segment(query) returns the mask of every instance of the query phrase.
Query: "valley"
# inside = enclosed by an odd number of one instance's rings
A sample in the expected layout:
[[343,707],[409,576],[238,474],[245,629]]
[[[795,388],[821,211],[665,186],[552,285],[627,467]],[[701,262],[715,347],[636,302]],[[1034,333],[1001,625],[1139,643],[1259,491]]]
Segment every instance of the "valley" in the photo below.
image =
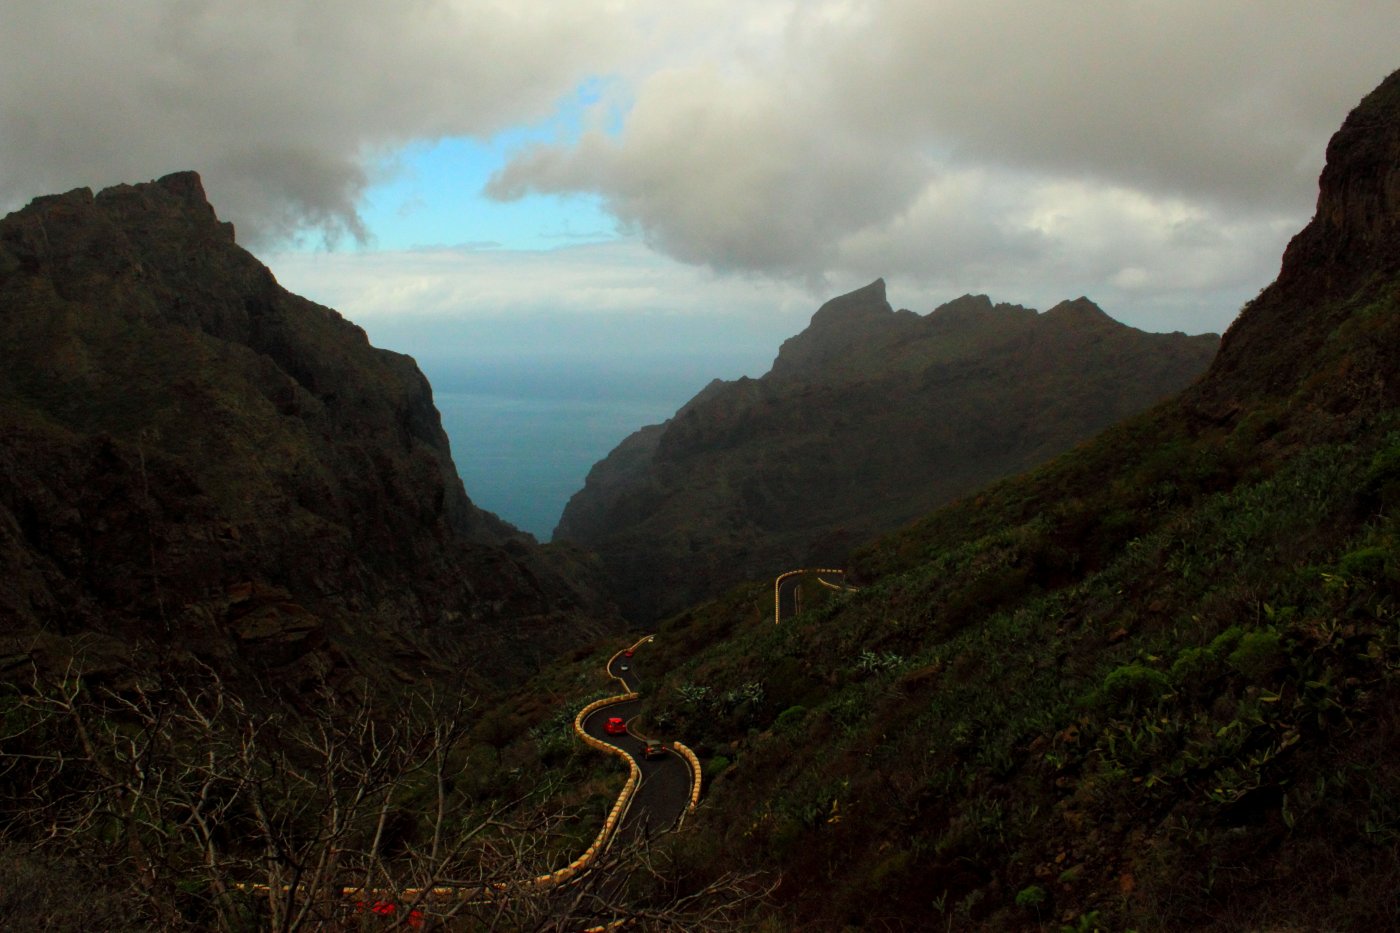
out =
[[1037,311],[970,294],[921,315],[889,305],[883,279],[825,303],[761,378],[711,383],[663,424],[640,428],[598,463],[546,545],[478,507],[458,477],[428,382],[411,358],[374,348],[358,325],[281,287],[215,214],[197,173],[42,197],[0,222],[0,748],[0,916],[19,926],[62,929],[843,930],[1388,929],[1400,912],[1400,379],[1400,71],[1363,98],[1330,141],[1313,218],[1288,244],[1276,280],[1247,303],[1224,335],[1147,334],[1117,322],[1085,297]]

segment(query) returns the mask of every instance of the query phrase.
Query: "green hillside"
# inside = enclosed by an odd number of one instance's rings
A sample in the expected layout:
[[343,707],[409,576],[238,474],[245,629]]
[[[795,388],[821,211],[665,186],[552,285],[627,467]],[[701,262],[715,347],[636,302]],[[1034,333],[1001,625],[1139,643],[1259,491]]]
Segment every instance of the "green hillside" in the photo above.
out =
[[801,616],[772,624],[770,588],[758,584],[662,624],[647,674],[665,673],[649,715],[657,729],[683,737],[706,759],[712,777],[700,813],[676,844],[695,881],[734,867],[771,872],[781,883],[757,919],[780,929],[1385,929],[1400,913],[1400,543],[1400,72],[1365,99],[1330,144],[1316,218],[1289,246],[1279,279],[1241,312],[1209,374],[1188,392],[1034,472],[941,511],[857,555],[851,569],[860,593],[824,598],[814,589]]

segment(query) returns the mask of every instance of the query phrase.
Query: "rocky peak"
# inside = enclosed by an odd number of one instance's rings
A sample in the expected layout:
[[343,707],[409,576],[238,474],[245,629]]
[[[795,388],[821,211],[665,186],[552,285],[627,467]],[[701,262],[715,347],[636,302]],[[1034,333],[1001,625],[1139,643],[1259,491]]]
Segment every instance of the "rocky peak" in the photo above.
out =
[[181,213],[192,223],[218,228],[226,233],[232,234],[232,225],[218,220],[215,210],[208,200],[199,173],[192,171],[181,171],[164,176],[152,182],[137,184],[119,184],[102,190],[97,197],[117,216],[150,213]]
[[847,368],[852,347],[868,343],[872,336],[881,334],[897,323],[897,317],[886,299],[885,281],[878,279],[868,285],[827,301],[815,313],[806,329],[783,343],[768,375],[772,379],[821,379],[832,372]]
[[994,307],[990,297],[984,294],[966,294],[937,307],[930,315],[945,318],[981,317],[992,312]]
[[[1246,305],[1223,338],[1220,352],[1210,371],[1188,398],[1196,411],[1212,419],[1227,419],[1242,410],[1242,399],[1253,395],[1285,395],[1315,372],[1329,338],[1363,304],[1379,297],[1375,291],[1400,276],[1400,73],[1391,74],[1353,110],[1327,146],[1327,162],[1320,178],[1316,212],[1310,222],[1287,246],[1278,279]],[[1387,386],[1395,383],[1379,360],[1388,354],[1377,349],[1374,361],[1368,365]],[[1370,378],[1353,371],[1351,379]]]
[[1063,301],[1044,312],[1041,318],[1048,322],[1052,321],[1077,327],[1108,327],[1119,328],[1123,326],[1108,315],[1090,299],[1082,296],[1076,299]]
[[770,382],[832,383],[865,380],[910,367],[920,369],[934,362],[957,362],[1001,351],[996,348],[1019,342],[1069,339],[1130,329],[1111,318],[1087,297],[1061,302],[1043,314],[1019,305],[993,302],[988,296],[967,294],[943,304],[924,316],[905,310],[894,311],[886,299],[883,279],[828,301],[815,313],[807,329],[783,343],[770,373],[764,378]]
[[886,298],[886,282],[880,277],[868,285],[827,301],[814,313],[809,329],[816,330],[845,327],[864,321],[880,318],[890,313],[892,309]]
[[943,331],[988,332],[1013,329],[1035,318],[1037,313],[1033,310],[1009,303],[995,303],[985,294],[967,294],[939,306],[925,317],[925,332]]
[[1329,141],[1325,167],[1321,175],[1316,212],[1312,222],[1290,245],[1283,262],[1285,273],[1322,261],[1356,267],[1369,266],[1382,255],[1393,264],[1400,256],[1400,71],[1395,72],[1360,102]]
[[1148,335],[1112,321],[1087,299],[1065,302],[1048,314],[967,294],[924,315],[891,309],[880,281],[823,304],[805,331],[785,342],[771,371],[761,379],[712,383],[666,423],[633,434],[591,471],[584,489],[570,499],[555,536],[595,548],[620,602],[636,621],[649,620],[738,582],[786,568],[842,560],[851,546],[998,477],[1027,467],[1181,388],[1204,369],[1219,342],[1215,336]]

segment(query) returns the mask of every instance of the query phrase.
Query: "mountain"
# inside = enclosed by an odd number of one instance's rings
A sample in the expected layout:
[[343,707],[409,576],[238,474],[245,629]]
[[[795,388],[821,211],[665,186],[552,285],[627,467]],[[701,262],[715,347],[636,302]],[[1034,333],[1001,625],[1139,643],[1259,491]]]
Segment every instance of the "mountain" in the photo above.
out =
[[61,667],[78,651],[89,671],[147,666],[155,654],[188,663],[276,670],[284,682],[373,669],[411,679],[424,669],[473,657],[480,671],[579,642],[594,602],[568,554],[553,557],[522,533],[473,505],[458,479],[427,381],[409,357],[370,346],[363,330],[333,311],[287,292],[217,218],[195,173],[179,173],[154,182],[42,197],[0,222],[0,561],[0,669],[23,671],[34,660]]
[[709,782],[705,799],[675,850],[691,891],[731,872],[765,871],[776,887],[752,920],[778,930],[1368,930],[1393,928],[1400,913],[1400,755],[1400,163],[1400,71],[1361,101],[1329,144],[1314,219],[1289,243],[1278,278],[1238,314],[1207,373],[1178,396],[1036,469],[934,512],[852,556],[853,594],[810,587],[804,611],[772,625],[772,585],[753,583],[659,625],[643,670],[653,687],[638,722],[652,735],[679,735],[701,756]]
[[553,538],[582,544],[598,552],[626,615],[637,621],[653,620],[738,583],[800,566],[841,566],[852,548],[1000,477],[1023,471],[1181,389],[1204,370],[1219,347],[1216,335],[1150,334],[1117,323],[1086,298],[1063,302],[1044,313],[968,295],[922,315],[890,308],[882,280],[823,304],[806,330],[786,341],[765,377],[710,384],[666,423],[635,432],[595,467],[566,508]]

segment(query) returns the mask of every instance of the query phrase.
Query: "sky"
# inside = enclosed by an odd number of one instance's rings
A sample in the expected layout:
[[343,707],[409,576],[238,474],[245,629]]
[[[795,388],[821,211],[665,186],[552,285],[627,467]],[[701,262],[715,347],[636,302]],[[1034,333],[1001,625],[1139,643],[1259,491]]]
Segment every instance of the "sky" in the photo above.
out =
[[1153,331],[1222,332],[1244,302],[1274,278],[1285,242],[1311,217],[1326,141],[1351,108],[1400,63],[1400,5],[1391,0],[584,0],[60,0],[7,0],[0,8],[0,209],[11,210],[40,194],[199,171],[215,209],[288,288],[342,311],[379,343],[422,355],[625,362],[688,360],[721,376],[758,375],[823,300],[884,277],[892,303],[921,312],[968,292],[1039,308],[1086,294],[1118,320]]

